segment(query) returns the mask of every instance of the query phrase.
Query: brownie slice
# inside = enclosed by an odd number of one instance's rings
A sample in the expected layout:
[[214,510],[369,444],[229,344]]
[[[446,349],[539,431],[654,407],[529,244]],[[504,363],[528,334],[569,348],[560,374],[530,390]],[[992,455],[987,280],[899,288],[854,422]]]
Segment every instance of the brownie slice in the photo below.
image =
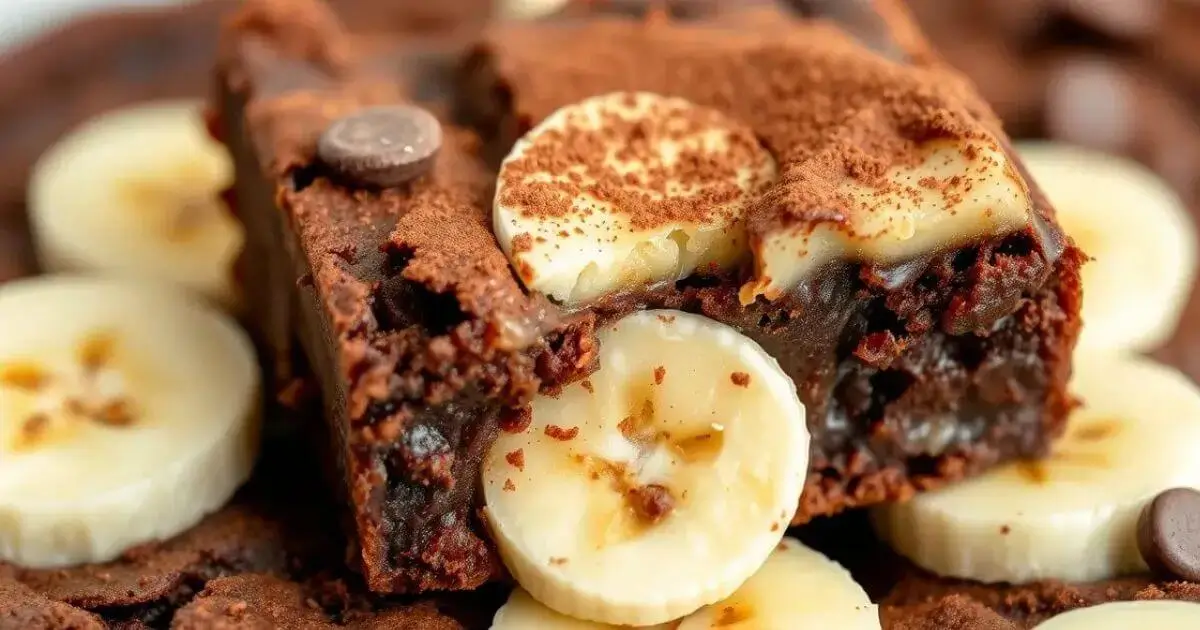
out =
[[[797,2],[800,12],[774,8],[719,12],[692,20],[594,15],[492,26],[466,51],[454,51],[461,38],[398,36],[392,46],[350,35],[319,2],[248,2],[227,28],[220,65],[221,115],[215,130],[230,147],[238,167],[237,204],[249,230],[248,280],[261,336],[274,354],[277,381],[312,375],[322,386],[331,443],[369,587],[381,593],[473,588],[503,573],[477,514],[478,463],[499,428],[538,392],[551,391],[593,370],[595,326],[637,309],[666,307],[693,311],[734,326],[772,353],[798,385],[813,438],[809,480],[794,522],[859,506],[904,498],[1014,458],[1041,455],[1061,429],[1072,402],[1065,389],[1078,326],[1080,254],[1055,225],[1052,209],[1031,181],[1028,224],[890,264],[838,260],[781,294],[743,305],[738,292],[752,270],[695,276],[673,284],[630,289],[573,310],[522,288],[490,229],[496,165],[516,138],[559,107],[605,92],[646,89],[718,109],[750,126],[788,170],[832,138],[854,138],[840,155],[877,148],[872,135],[831,114],[874,108],[893,124],[872,129],[911,144],[934,138],[991,137],[1007,152],[998,122],[965,81],[937,58],[899,4]],[[420,102],[441,117],[444,143],[432,172],[408,186],[377,190],[345,183],[315,158],[317,139],[332,121],[371,105]],[[463,71],[452,76],[440,71],[448,59],[463,58]],[[823,112],[808,108],[814,93],[834,104]]]

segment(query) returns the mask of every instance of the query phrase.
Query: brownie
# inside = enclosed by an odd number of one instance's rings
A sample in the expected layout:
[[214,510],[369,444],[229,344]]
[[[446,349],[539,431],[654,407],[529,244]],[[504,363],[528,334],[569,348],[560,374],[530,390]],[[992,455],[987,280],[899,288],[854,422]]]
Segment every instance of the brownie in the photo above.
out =
[[[321,3],[257,1],[244,6],[225,30],[219,73],[222,94],[215,131],[230,147],[238,167],[236,203],[249,231],[247,278],[261,337],[275,354],[271,366],[280,384],[311,375],[324,393],[331,454],[336,460],[369,587],[382,593],[474,588],[503,573],[476,513],[478,462],[501,424],[540,391],[551,391],[593,370],[596,324],[642,308],[682,308],[735,326],[775,355],[799,386],[813,437],[810,475],[796,523],[851,507],[899,499],[980,471],[1001,461],[1044,453],[1073,403],[1064,390],[1078,328],[1080,254],[1064,239],[1044,198],[1033,187],[1034,211],[1028,228],[894,266],[832,263],[800,290],[742,307],[737,298],[740,276],[709,276],[610,296],[587,308],[570,310],[522,289],[490,230],[490,201],[496,177],[495,161],[520,134],[559,106],[614,89],[641,89],[685,97],[741,117],[771,144],[814,142],[784,129],[816,125],[815,113],[784,123],[798,88],[830,91],[830,85],[772,84],[766,77],[806,76],[800,69],[819,60],[819,46],[797,46],[806,37],[828,37],[853,50],[848,63],[876,69],[875,80],[933,97],[908,109],[917,135],[955,134],[938,119],[1000,135],[999,125],[985,104],[932,52],[900,5],[853,3],[821,18],[811,2],[786,15],[781,8],[733,10],[646,25],[613,12],[491,27],[465,52],[426,37],[402,36],[390,49],[352,36]],[[443,143],[433,171],[411,186],[379,190],[348,184],[315,158],[317,139],[331,121],[369,106],[419,102],[442,117]],[[465,59],[453,77],[436,72],[447,56]]]

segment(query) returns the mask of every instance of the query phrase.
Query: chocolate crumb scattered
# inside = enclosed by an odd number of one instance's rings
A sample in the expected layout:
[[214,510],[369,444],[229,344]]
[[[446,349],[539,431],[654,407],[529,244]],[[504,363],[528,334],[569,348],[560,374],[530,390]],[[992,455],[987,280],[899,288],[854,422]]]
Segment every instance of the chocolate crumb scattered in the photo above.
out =
[[522,233],[513,238],[511,245],[513,254],[531,251],[533,248],[533,237],[528,233]]
[[749,374],[744,372],[733,372],[730,376],[732,383],[737,386],[745,388],[749,386],[751,378]]
[[665,366],[659,366],[654,369],[654,381],[656,385],[661,385],[665,379],[666,371]]
[[674,498],[666,487],[656,484],[631,488],[627,495],[634,513],[647,524],[656,524],[668,516],[674,509]]
[[506,479],[504,485],[502,489],[507,492],[512,492],[516,490],[516,487],[514,483],[511,479]]
[[594,385],[589,379],[585,379],[581,381],[581,385],[589,394],[594,394]]
[[507,409],[501,413],[499,420],[499,426],[502,431],[515,434],[522,433],[528,429],[532,422],[532,409],[527,406],[514,409]]
[[568,441],[574,439],[579,433],[579,426],[564,428],[557,425],[550,424],[545,427],[544,431],[545,435],[557,440],[564,441]]
[[659,320],[661,322],[669,324],[674,322],[677,316],[660,314],[656,316]]
[[506,454],[505,458],[508,463],[520,471],[523,471],[525,462],[524,457],[523,449],[518,449]]

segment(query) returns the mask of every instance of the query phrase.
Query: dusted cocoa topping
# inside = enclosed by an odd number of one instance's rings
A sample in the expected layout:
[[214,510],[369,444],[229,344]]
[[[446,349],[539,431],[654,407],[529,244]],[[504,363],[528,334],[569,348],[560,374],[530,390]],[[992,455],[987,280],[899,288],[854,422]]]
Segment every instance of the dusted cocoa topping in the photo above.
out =
[[[594,95],[617,90],[643,90],[681,98],[716,109],[752,127],[779,162],[783,180],[768,203],[760,204],[751,220],[763,233],[779,226],[840,220],[829,203],[831,182],[846,174],[873,184],[890,166],[914,164],[920,157],[919,144],[933,138],[988,139],[999,126],[959,76],[941,66],[898,66],[863,48],[855,36],[822,21],[775,32],[733,31],[718,24],[672,23],[648,26],[620,20],[597,18],[586,23],[566,22],[553,25],[509,24],[492,28],[477,56],[478,71],[495,73],[496,89],[510,95],[517,133],[539,122],[559,108]],[[558,170],[567,169],[576,158],[557,157]]]
[[[768,159],[750,130],[731,125],[718,111],[694,107],[684,101],[647,99],[631,92],[600,99],[615,98],[620,104],[612,109],[580,107],[563,114],[564,120],[525,145],[521,156],[507,160],[500,176],[498,203],[525,215],[559,219],[570,214],[596,212],[592,206],[582,207],[576,201],[584,197],[599,200],[627,217],[632,228],[641,230],[675,223],[726,224],[736,217],[713,216],[742,210],[729,204],[742,198],[745,189],[760,190],[768,181],[739,182],[739,172],[747,170],[757,177],[762,173]],[[644,172],[628,172],[614,167],[615,162],[643,164]],[[666,161],[663,146],[679,147],[679,154]],[[545,173],[570,174],[567,178],[543,179]],[[703,133],[708,141],[706,147],[694,140]],[[708,136],[716,131],[720,140]],[[711,147],[719,142],[718,151]]]
[[[1064,391],[1078,326],[1080,253],[1065,242],[1037,188],[1028,191],[1032,221],[1012,234],[982,233],[964,245],[882,265],[835,260],[789,291],[744,305],[737,293],[751,269],[729,269],[606,296],[594,304],[569,310],[522,288],[491,230],[498,161],[521,134],[563,107],[613,92],[644,91],[710,109],[753,132],[734,135],[734,146],[768,151],[779,166],[775,192],[755,205],[764,227],[834,219],[834,209],[805,206],[806,196],[825,184],[813,174],[841,172],[846,180],[882,186],[879,173],[910,165],[919,145],[953,141],[963,159],[977,166],[1008,153],[995,118],[964,81],[934,58],[903,11],[891,2],[875,2],[907,65],[883,56],[847,21],[797,19],[778,9],[749,9],[691,21],[599,17],[496,26],[468,56],[452,92],[458,119],[437,108],[445,142],[433,170],[407,187],[379,191],[351,186],[333,177],[315,157],[318,136],[334,119],[366,107],[421,104],[423,90],[408,72],[380,72],[380,60],[412,46],[382,50],[327,24],[289,27],[290,17],[252,0],[241,10],[254,32],[227,30],[221,63],[224,91],[221,126],[238,163],[238,205],[252,235],[249,256],[261,263],[251,283],[260,330],[285,371],[311,366],[324,394],[331,449],[353,520],[355,554],[370,588],[384,593],[473,588],[504,573],[479,518],[476,478],[480,459],[500,430],[519,431],[528,427],[527,402],[538,393],[552,394],[596,369],[595,326],[639,309],[668,308],[703,314],[751,336],[776,359],[797,384],[812,438],[811,469],[796,522],[855,506],[898,499],[984,470],[1000,461],[1043,454],[1074,402]],[[337,69],[310,64],[324,79],[279,91],[273,77],[292,71],[312,42],[275,47],[265,34],[273,29],[349,51]],[[575,131],[520,167],[565,168],[563,146],[581,149],[571,162],[584,162],[595,139]],[[932,193],[950,216],[966,198],[953,182],[914,179],[900,194]],[[733,152],[687,165],[680,178],[727,172]],[[562,213],[560,198],[527,189],[532,213]],[[562,237],[549,234],[514,240],[515,249],[535,248]],[[548,428],[559,439],[573,439],[577,426]],[[264,45],[251,60],[246,41]],[[641,501],[657,514],[663,502]]]

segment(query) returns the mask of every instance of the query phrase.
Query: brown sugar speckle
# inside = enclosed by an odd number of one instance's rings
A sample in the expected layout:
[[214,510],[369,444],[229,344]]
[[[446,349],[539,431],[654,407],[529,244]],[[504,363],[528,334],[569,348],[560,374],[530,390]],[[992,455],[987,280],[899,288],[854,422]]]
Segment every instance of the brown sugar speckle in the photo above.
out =
[[574,439],[579,433],[579,426],[564,428],[557,425],[550,424],[545,427],[544,431],[545,435],[557,440],[564,441],[568,441]]
[[508,463],[520,471],[523,471],[525,462],[523,449],[518,449],[506,454],[505,458]]
[[666,487],[656,484],[630,488],[627,494],[630,505],[638,517],[647,524],[657,524],[670,515],[674,508],[675,502],[671,492]]
[[39,365],[31,363],[14,363],[0,367],[0,385],[27,391],[36,391],[45,385],[50,378]]
[[749,386],[751,379],[750,374],[743,372],[733,372],[730,376],[732,383],[736,386],[744,388]]

